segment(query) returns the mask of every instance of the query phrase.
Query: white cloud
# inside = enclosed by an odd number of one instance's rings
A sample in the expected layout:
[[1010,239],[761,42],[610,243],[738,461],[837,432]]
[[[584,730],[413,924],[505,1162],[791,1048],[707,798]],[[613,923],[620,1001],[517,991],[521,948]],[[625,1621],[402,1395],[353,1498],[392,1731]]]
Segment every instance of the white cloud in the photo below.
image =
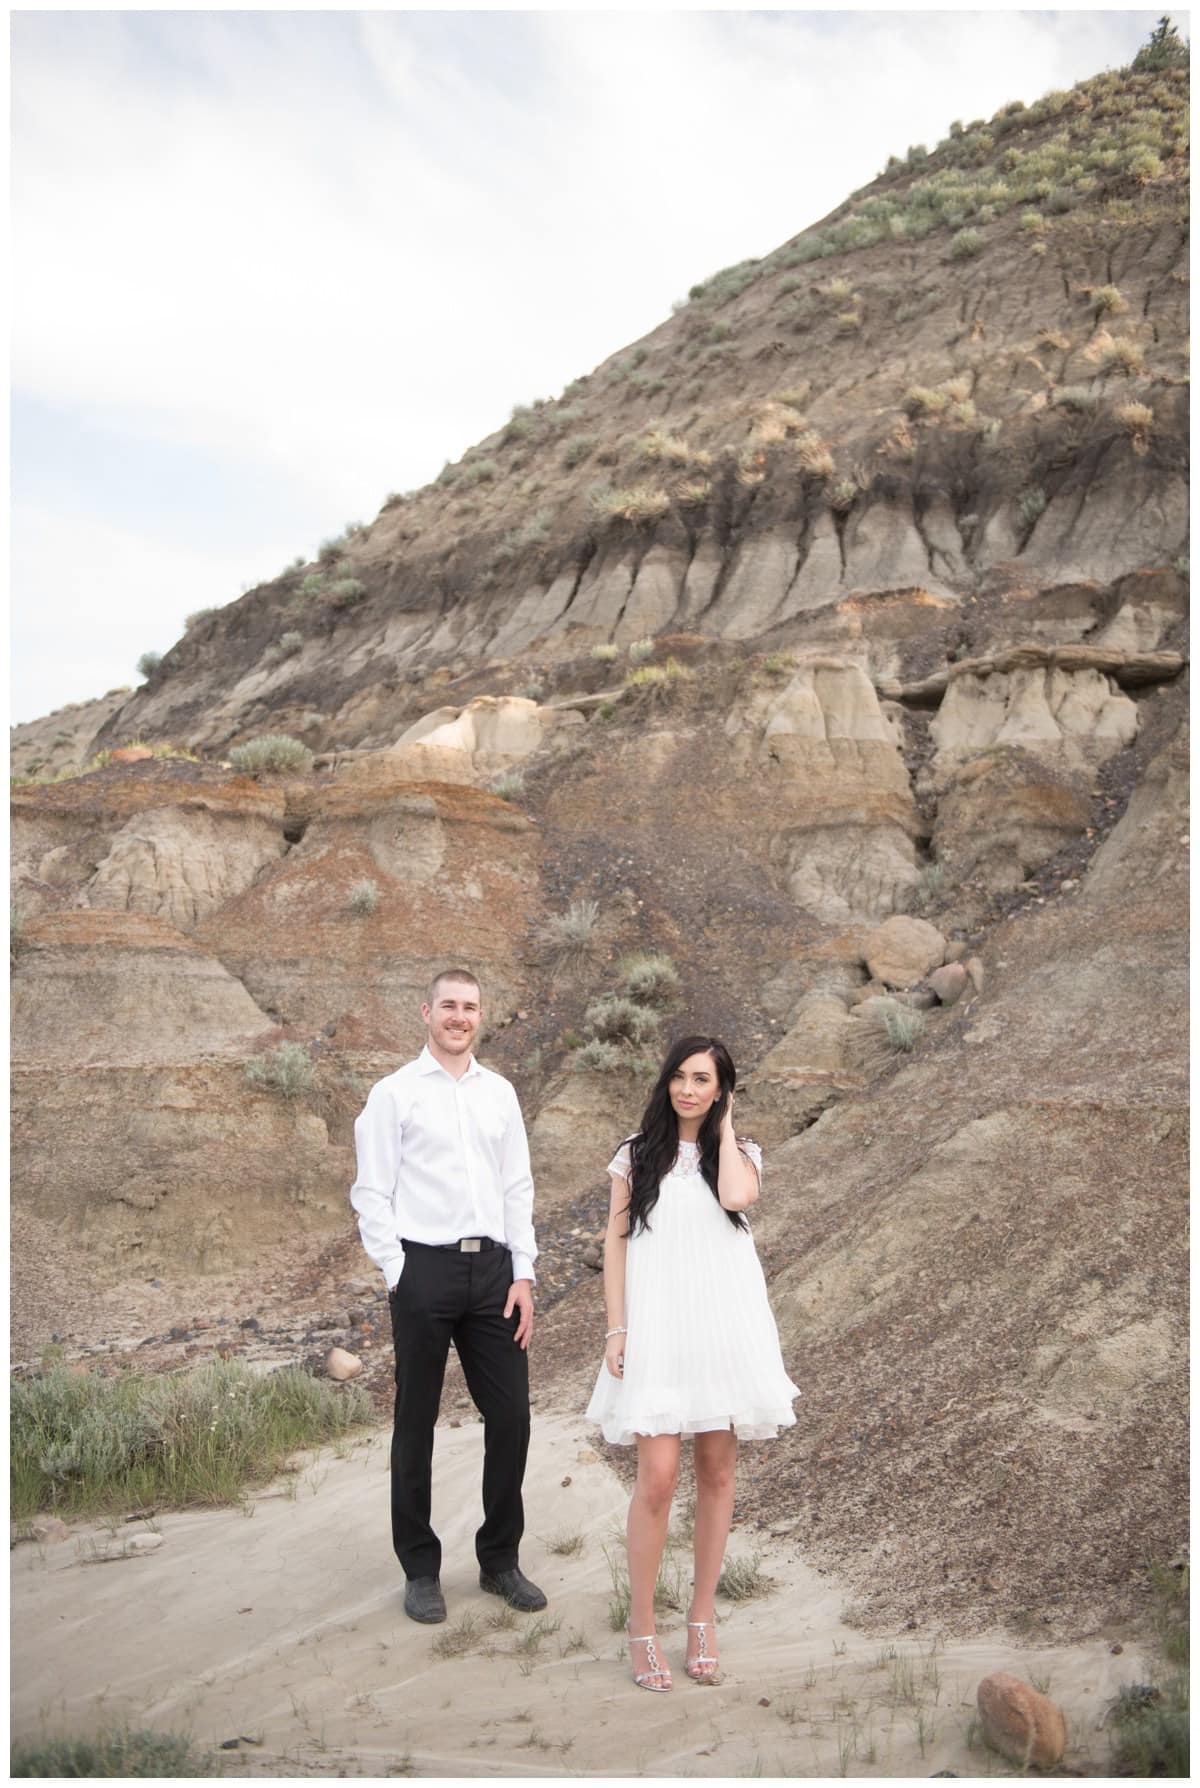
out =
[[[388,490],[420,483],[504,418],[513,402],[548,394],[658,323],[690,284],[737,258],[764,253],[826,212],[913,140],[937,141],[954,115],[973,118],[1127,58],[1156,15],[1105,13],[241,13],[17,15],[14,32],[13,371],[16,391],[76,412],[119,413],[128,432],[256,462],[303,493],[313,515],[310,539],[284,542],[285,559],[354,515],[370,515]],[[58,597],[26,557],[17,603],[53,604]],[[212,564],[192,563],[192,587],[223,557],[216,542]]]

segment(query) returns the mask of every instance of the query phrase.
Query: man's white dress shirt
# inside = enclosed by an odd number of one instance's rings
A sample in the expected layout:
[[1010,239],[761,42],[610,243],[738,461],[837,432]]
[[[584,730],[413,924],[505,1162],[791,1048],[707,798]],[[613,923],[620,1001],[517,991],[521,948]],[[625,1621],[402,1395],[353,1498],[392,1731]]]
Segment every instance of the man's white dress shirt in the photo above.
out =
[[400,1278],[405,1260],[401,1237],[436,1245],[474,1236],[489,1237],[512,1250],[513,1279],[532,1279],[536,1249],[532,1217],[533,1188],[526,1134],[515,1089],[504,1077],[480,1065],[473,1056],[459,1080],[440,1066],[426,1046],[421,1055],[375,1085],[355,1125],[357,1176],[351,1194],[364,1246],[392,1289]]

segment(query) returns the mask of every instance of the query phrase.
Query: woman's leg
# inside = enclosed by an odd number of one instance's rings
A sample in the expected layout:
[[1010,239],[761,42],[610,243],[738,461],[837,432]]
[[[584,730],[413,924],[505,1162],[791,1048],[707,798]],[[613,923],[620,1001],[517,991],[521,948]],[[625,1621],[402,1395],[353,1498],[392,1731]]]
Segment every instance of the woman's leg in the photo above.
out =
[[[721,1571],[733,1511],[737,1444],[735,1432],[729,1430],[698,1433],[695,1440],[696,1510],[694,1532],[694,1589],[688,1621],[712,1623],[714,1617],[716,1584]],[[715,1635],[711,1623],[704,1633],[691,1626],[688,1633],[688,1656],[690,1661],[706,1650],[709,1656],[715,1656]]]
[[[678,1473],[681,1440],[678,1435],[637,1436],[638,1472],[627,1520],[627,1546],[631,1601],[629,1634],[639,1636],[655,1633],[654,1595]],[[637,1646],[633,1660],[635,1672],[647,1669],[643,1646]]]

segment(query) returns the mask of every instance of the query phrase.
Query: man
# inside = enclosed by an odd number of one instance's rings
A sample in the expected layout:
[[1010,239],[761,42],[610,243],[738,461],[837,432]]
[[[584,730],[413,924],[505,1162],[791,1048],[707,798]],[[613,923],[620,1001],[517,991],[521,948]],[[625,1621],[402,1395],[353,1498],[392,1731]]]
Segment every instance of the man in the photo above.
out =
[[357,1176],[351,1194],[364,1246],[387,1280],[396,1362],[395,1416],[391,1455],[392,1543],[406,1575],[405,1613],[429,1624],[447,1618],[440,1582],[441,1545],[430,1523],[433,1440],[449,1346],[454,1341],[471,1397],[484,1419],[483,1523],[475,1535],[481,1587],[522,1612],[545,1608],[547,1598],[518,1568],[518,1549],[524,1526],[522,1488],[530,1429],[527,1350],[533,1327],[533,1191],[526,1135],[515,1090],[506,1079],[477,1063],[471,1049],[483,1017],[479,982],[463,968],[438,973],[420,1010],[428,1038],[421,1055],[375,1085],[355,1126]]

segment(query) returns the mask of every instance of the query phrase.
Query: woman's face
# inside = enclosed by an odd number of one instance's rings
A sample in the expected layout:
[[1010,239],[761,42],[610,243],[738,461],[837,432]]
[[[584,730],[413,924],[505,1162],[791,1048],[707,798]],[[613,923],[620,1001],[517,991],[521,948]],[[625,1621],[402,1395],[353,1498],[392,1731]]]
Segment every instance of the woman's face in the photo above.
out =
[[702,1121],[720,1094],[720,1084],[715,1061],[709,1052],[700,1052],[686,1058],[680,1065],[668,1083],[669,1098],[678,1119]]

